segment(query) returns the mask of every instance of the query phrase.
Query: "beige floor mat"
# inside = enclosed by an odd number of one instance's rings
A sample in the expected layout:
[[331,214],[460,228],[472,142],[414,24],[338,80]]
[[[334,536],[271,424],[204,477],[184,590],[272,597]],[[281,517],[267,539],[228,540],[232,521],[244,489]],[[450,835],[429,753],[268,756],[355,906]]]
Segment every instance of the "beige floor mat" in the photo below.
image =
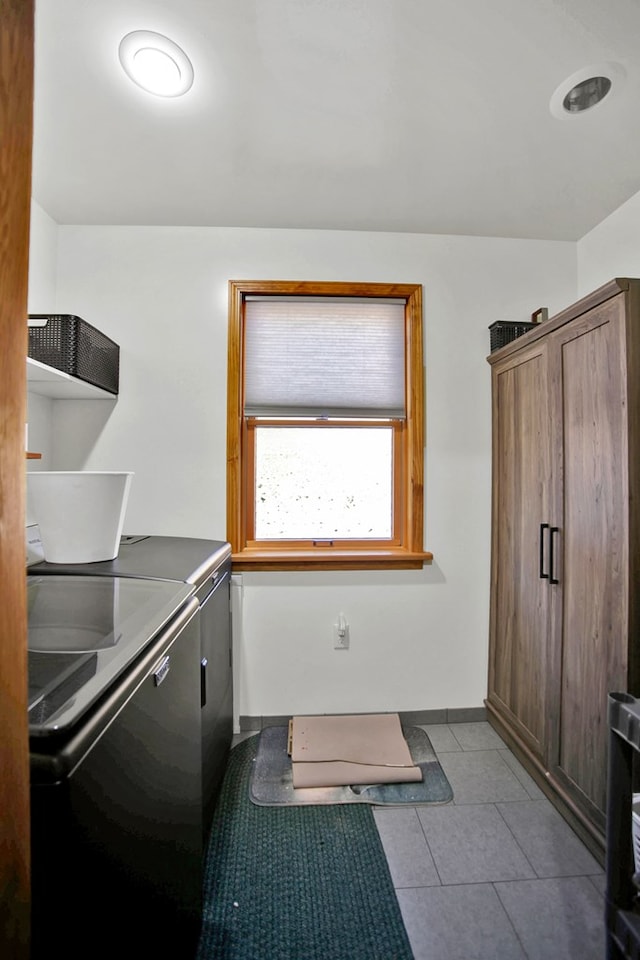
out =
[[290,723],[289,744],[294,788],[352,785],[359,784],[414,782],[422,781],[422,771],[412,760],[408,745],[404,737],[398,714],[366,714],[362,715],[317,716],[294,716]]

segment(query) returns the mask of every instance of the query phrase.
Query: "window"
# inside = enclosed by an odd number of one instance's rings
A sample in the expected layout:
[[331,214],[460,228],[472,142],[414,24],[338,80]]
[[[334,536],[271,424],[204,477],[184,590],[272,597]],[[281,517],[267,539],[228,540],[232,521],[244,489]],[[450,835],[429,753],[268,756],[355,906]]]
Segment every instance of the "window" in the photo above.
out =
[[421,287],[417,285],[250,281],[230,281],[227,466],[227,533],[236,569],[363,569],[375,567],[419,567],[432,558],[423,548],[424,385],[423,380]]

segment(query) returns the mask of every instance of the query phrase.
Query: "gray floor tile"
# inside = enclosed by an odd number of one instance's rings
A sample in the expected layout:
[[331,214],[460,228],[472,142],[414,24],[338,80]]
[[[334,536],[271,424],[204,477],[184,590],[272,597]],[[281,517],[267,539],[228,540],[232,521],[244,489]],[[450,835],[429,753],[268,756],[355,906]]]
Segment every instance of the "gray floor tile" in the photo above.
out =
[[420,807],[417,812],[440,877],[443,884],[458,884],[534,878],[536,874],[522,852],[500,814],[493,804],[435,807]]
[[518,780],[522,785],[531,799],[544,799],[545,795],[519,761],[511,751],[507,749],[500,751],[500,755],[514,773]]
[[427,734],[436,754],[444,752],[460,752],[462,749],[452,732],[449,726],[445,724],[422,724],[421,727]]
[[521,803],[497,803],[498,808],[539,877],[562,877],[600,874],[601,867],[582,842],[549,801],[545,800],[531,800]]
[[386,809],[373,808],[374,819],[380,835],[394,886],[398,888],[405,887],[439,885],[440,881],[419,820],[414,807]]
[[604,897],[606,892],[606,876],[603,871],[600,875],[593,875],[589,877],[590,881],[601,896]]
[[399,890],[397,896],[414,955],[414,960],[526,960],[526,956],[492,884],[471,885]]
[[[454,724],[435,723],[419,724],[427,733],[454,791],[454,803],[442,806],[372,808],[416,960],[603,960],[605,872],[487,722]],[[232,746],[257,733],[251,729],[233,737]]]
[[482,803],[489,802],[528,800],[528,794],[500,755],[502,751],[488,750],[440,754],[439,760],[452,788],[454,804]]
[[487,721],[459,723],[450,725],[451,731],[463,750],[482,750],[505,749],[505,743]]
[[566,878],[496,883],[495,889],[509,916],[530,960],[602,960],[605,954],[604,903],[588,877],[570,877]]

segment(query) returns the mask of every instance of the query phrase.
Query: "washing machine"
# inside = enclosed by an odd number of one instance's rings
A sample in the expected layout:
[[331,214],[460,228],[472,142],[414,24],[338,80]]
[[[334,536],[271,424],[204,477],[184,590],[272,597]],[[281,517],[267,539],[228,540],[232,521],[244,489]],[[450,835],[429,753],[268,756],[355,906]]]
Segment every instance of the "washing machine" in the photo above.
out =
[[199,655],[203,801],[203,827],[205,844],[208,840],[214,808],[224,772],[233,734],[233,699],[231,615],[230,611],[231,547],[227,541],[150,535],[124,535],[121,539],[118,556],[113,560],[81,564],[55,564],[44,561],[36,527],[28,538],[28,573],[42,575],[79,575],[91,577],[119,577],[169,581],[193,585],[200,608],[200,651]]

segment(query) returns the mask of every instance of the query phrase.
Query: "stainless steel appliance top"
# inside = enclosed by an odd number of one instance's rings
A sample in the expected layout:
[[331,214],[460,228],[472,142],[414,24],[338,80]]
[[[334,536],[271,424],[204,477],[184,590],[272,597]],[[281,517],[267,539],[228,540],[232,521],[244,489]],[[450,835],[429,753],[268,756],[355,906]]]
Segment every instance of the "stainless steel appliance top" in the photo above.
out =
[[229,542],[196,538],[135,535],[126,535],[121,538],[118,556],[114,560],[84,564],[59,564],[40,562],[28,568],[30,574],[72,574],[98,576],[134,577],[146,579],[162,579],[187,582],[198,587],[232,556]]
[[49,736],[74,725],[82,715],[126,669],[172,619],[195,592],[195,585],[166,580],[150,580],[132,577],[57,575],[40,576],[31,573],[27,578],[28,621],[29,736]]

